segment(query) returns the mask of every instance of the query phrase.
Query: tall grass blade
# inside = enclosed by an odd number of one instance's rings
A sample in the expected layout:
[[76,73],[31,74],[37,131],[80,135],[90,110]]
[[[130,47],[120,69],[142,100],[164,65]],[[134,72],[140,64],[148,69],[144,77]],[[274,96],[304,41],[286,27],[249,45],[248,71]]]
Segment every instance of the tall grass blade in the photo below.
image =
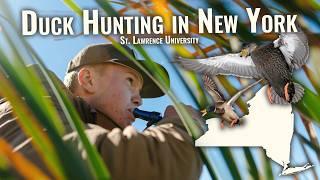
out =
[[260,179],[259,171],[258,170],[252,154],[250,150],[250,148],[246,147],[243,148],[243,149],[247,162],[248,170],[250,174],[252,179],[256,180]]
[[228,167],[229,171],[232,176],[234,180],[242,179],[236,163],[233,156],[231,150],[230,152],[230,148],[226,147],[220,147],[219,149],[225,162]]
[[48,176],[44,174],[41,170],[30,162],[30,161],[23,157],[23,155],[17,152],[13,152],[13,150],[11,146],[4,140],[0,138],[0,154],[4,155],[10,162],[15,169],[16,170],[26,179],[32,179],[36,177],[36,178],[44,180],[48,180],[49,178]]
[[[56,80],[49,78],[49,73],[46,69],[43,63],[39,57],[27,42],[20,36],[21,42],[34,58],[33,60],[39,64],[40,70],[39,75],[43,77],[48,83],[50,87],[46,87],[51,89],[54,94],[53,94],[57,99],[65,117],[68,121],[72,128],[76,131],[79,136],[80,141],[82,144],[86,152],[87,152],[88,160],[91,170],[94,174],[96,178],[105,178],[109,179],[110,175],[106,167],[98,153],[94,147],[90,143],[84,132],[84,128],[82,124],[81,120],[78,114],[68,98],[66,96],[65,92],[61,89],[61,85]],[[71,1],[67,1],[71,7],[76,9],[77,5]],[[59,119],[58,117],[54,119]]]
[[271,161],[267,156],[265,150],[261,149],[260,152],[263,163],[264,175],[265,179],[271,180],[275,179],[274,178],[272,170],[271,162],[269,161]]
[[[0,71],[1,89],[1,95],[6,97],[11,104],[14,108],[14,112],[18,117],[17,121],[21,124],[22,129],[26,132],[26,134],[32,137],[34,146],[37,151],[41,154],[44,161],[48,166],[56,178],[63,179],[64,176],[62,172],[61,165],[52,144],[47,136],[43,131],[43,129],[37,121],[33,114],[25,102],[21,99],[21,95],[16,92],[15,87],[13,87],[5,76],[2,71]],[[6,60],[1,56],[1,62],[4,62]]]

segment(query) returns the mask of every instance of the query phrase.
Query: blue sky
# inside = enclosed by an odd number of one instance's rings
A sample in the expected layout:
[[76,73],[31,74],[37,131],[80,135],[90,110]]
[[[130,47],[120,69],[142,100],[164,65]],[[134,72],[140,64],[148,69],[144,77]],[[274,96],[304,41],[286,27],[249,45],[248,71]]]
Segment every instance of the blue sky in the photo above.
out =
[[[36,36],[26,37],[26,38],[31,45],[38,53],[48,68],[55,72],[59,78],[63,79],[68,61],[77,54],[77,52],[89,44],[107,42],[99,36],[78,36],[74,37],[66,36],[59,37],[34,35]],[[55,16],[74,15],[74,13],[69,10],[62,1],[56,0],[45,0],[47,1],[33,0],[26,1],[20,0],[8,1],[11,8],[11,12],[14,16],[19,26],[20,24],[20,14],[22,9],[31,9],[36,10],[39,14],[49,16]],[[171,87],[178,97],[183,103],[195,106],[195,104],[181,81],[164,55],[157,46],[146,46],[150,56],[160,64],[164,66],[168,71],[170,75]],[[166,96],[154,99],[144,99],[141,109],[145,110],[163,112],[167,105],[171,104],[170,99]],[[231,176],[227,173],[225,173],[226,166],[219,152],[216,148],[209,148],[211,160],[212,160],[216,169],[222,174],[218,175],[224,179],[231,179]],[[292,148],[292,155],[294,163],[301,164],[306,162],[304,157],[299,155],[303,152],[298,142],[294,137],[292,144],[295,148]],[[241,173],[246,171],[241,171],[241,168],[246,168],[244,157],[242,151],[238,148],[233,148],[232,150],[237,155],[236,159],[237,163],[242,164],[240,168],[241,175],[246,178],[249,175]],[[96,7],[96,4],[92,1],[76,1],[82,6],[80,7],[91,8]],[[192,3],[196,9],[200,7],[205,8],[205,4],[201,1],[194,1],[188,0],[187,3]],[[306,134],[300,120],[297,117],[295,125],[304,136]],[[145,127],[145,121],[137,120],[134,124],[134,126],[141,130]],[[259,163],[260,159],[260,152],[253,147],[255,156],[255,158]],[[302,73],[297,75],[306,85],[310,87],[310,83],[306,81]],[[201,179],[208,179],[209,177],[205,168]],[[317,25],[309,24],[315,32],[319,32],[319,27],[315,26]],[[273,165],[274,172],[280,172],[280,167],[274,164]],[[235,83],[236,87],[240,89],[240,84]],[[74,23],[78,23],[81,21],[76,19]],[[320,173],[319,163],[317,169]],[[310,174],[306,172],[306,176],[307,178]],[[164,47],[167,52],[169,48]],[[318,136],[319,134],[319,128],[317,128]],[[288,179],[286,178],[278,178],[281,179]],[[75,25],[80,26],[80,24]]]

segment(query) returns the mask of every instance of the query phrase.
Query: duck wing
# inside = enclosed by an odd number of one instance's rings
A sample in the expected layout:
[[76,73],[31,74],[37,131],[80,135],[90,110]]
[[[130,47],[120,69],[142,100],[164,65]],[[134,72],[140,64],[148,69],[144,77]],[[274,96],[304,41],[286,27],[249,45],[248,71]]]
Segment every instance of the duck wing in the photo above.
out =
[[278,39],[274,41],[274,43],[275,47],[279,47],[286,60],[286,61],[289,66],[291,70],[296,69],[298,69],[306,63],[308,59],[309,55],[309,47],[307,38],[305,34],[300,30],[299,32],[291,33],[282,33],[280,34]]
[[241,57],[239,53],[232,54],[231,52],[231,54],[221,55],[203,59],[187,59],[179,57],[176,58],[175,62],[179,63],[181,66],[188,70],[196,71],[196,72],[205,74],[218,75],[230,75],[248,78],[260,78],[263,76],[257,71],[256,67],[251,58],[251,56],[243,57]]
[[204,87],[210,95],[215,103],[220,102],[224,102],[224,98],[221,93],[220,94],[217,86],[213,78],[206,74],[205,73],[202,77],[203,83],[204,83]]

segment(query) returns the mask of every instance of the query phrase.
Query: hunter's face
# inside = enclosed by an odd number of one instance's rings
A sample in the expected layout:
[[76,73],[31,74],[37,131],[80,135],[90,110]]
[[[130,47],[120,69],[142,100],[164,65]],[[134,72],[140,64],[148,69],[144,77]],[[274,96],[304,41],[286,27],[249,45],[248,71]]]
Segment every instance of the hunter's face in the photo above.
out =
[[97,86],[94,100],[95,108],[105,114],[123,128],[131,124],[135,119],[133,113],[134,109],[142,104],[140,93],[143,83],[141,76],[138,72],[130,68],[124,66],[113,64],[107,64],[103,67],[102,71],[97,78]]

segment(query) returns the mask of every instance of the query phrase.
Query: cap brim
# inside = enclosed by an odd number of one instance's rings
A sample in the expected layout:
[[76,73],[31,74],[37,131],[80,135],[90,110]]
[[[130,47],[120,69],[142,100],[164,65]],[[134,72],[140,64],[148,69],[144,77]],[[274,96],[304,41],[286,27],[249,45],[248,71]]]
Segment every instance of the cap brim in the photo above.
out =
[[[140,73],[144,81],[142,89],[140,94],[142,98],[154,98],[163,96],[165,94],[150,77],[133,62],[134,61],[128,60],[116,60],[111,62],[118,63],[129,67],[135,70],[139,73]],[[165,75],[164,79],[168,79],[167,86],[168,88],[170,85],[169,77],[168,73],[164,67],[157,63],[154,64],[163,71]],[[139,61],[141,65],[145,67],[144,62],[143,60],[137,60]],[[152,76],[152,74],[154,73],[150,72]]]

